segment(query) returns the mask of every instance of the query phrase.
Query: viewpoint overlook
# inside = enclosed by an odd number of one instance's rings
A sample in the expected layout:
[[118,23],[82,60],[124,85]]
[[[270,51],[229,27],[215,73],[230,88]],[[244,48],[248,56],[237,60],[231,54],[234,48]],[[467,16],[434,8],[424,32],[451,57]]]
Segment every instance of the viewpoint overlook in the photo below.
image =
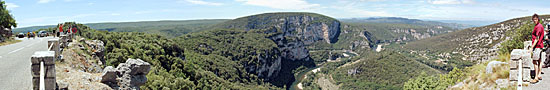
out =
[[[504,6],[491,6],[486,3],[497,3],[505,5],[515,5],[519,3],[470,0],[420,0],[416,1],[360,0],[321,1],[303,0],[283,0],[276,2],[265,0],[237,0],[233,1],[193,0],[160,1],[151,3],[111,1],[54,0],[21,1],[0,0],[0,87],[4,90],[70,90],[74,89],[95,90],[239,90],[270,90],[274,89],[299,90],[473,90],[507,90],[512,89],[543,90],[548,87],[549,78],[546,60],[550,53],[545,51],[549,40],[542,38],[544,52],[537,51],[539,44],[533,45],[533,37],[540,38],[539,32],[547,33],[550,23],[549,11],[539,10],[540,5],[533,4],[534,9],[524,10],[520,7],[509,7],[504,11],[495,8]],[[502,12],[503,14],[487,14],[483,12]],[[152,6],[150,10],[135,6]],[[28,14],[39,11],[41,15]],[[534,58],[536,51],[540,54],[538,58]],[[472,13],[468,15],[458,15],[466,12]],[[402,7],[385,7],[396,5]],[[538,65],[536,59],[541,59]],[[42,16],[55,15],[50,17]]]

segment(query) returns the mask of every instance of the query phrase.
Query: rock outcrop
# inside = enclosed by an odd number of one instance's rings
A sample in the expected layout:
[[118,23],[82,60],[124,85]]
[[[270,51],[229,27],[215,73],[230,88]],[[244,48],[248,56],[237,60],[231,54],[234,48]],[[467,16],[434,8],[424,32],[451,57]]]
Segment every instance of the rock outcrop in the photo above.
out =
[[112,66],[108,66],[103,70],[101,82],[106,84],[113,88],[114,89],[129,90],[130,89],[135,90],[139,90],[139,86],[143,85],[146,83],[147,79],[146,74],[149,73],[150,68],[150,64],[139,59],[128,59],[125,63],[121,63],[116,67],[118,68],[113,68]]
[[92,40],[90,41],[85,41],[85,42],[91,49],[92,54],[94,57],[95,58],[99,58],[99,59],[102,63],[103,65],[105,62],[104,57],[105,53],[105,49],[104,44],[101,40]]
[[[337,42],[340,31],[340,22],[333,18],[313,13],[267,13],[263,14],[255,15],[235,19],[221,24],[221,28],[225,28],[242,29],[248,31],[257,31],[270,34],[268,38],[277,44],[278,50],[279,53],[271,53],[272,55],[259,55],[259,59],[262,65],[258,66],[253,65],[245,66],[248,72],[255,73],[260,77],[268,81],[274,77],[277,77],[282,68],[281,69],[282,64],[287,64],[297,62],[312,61],[309,55],[309,51],[305,46],[321,41],[329,44]],[[270,56],[275,56],[278,58],[273,58]]]

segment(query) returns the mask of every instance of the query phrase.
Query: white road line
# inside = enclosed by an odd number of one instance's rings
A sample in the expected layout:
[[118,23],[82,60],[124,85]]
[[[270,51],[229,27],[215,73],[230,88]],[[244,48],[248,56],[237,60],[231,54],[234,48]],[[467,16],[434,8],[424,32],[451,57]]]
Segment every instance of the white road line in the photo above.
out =
[[29,47],[37,43],[32,43],[28,45],[25,47]]
[[17,49],[8,53],[9,54],[16,52],[25,48],[26,47],[22,47],[22,48]]

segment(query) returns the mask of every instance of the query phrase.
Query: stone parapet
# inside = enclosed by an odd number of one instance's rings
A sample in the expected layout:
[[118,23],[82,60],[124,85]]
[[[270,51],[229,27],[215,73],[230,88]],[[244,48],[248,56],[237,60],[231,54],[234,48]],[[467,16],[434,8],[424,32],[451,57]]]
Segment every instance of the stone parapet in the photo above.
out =
[[[44,86],[46,90],[55,90],[56,86],[55,65],[55,51],[37,51],[31,57],[31,66],[32,82],[33,86],[32,86],[34,90],[38,90],[40,86],[41,71],[40,67],[41,68],[44,68],[44,73],[42,77],[44,77]],[[41,62],[43,66],[44,67],[41,67]]]

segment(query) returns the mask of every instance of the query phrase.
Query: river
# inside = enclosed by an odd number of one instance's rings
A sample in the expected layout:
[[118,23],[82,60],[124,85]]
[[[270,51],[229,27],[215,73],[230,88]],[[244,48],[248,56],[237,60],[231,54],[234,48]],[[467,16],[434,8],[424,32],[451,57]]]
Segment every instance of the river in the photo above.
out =
[[[307,73],[312,72],[313,72],[313,70],[320,68],[324,65],[326,64],[322,64],[320,65],[315,67],[309,68],[304,71],[301,72],[296,75],[298,76],[295,76],[295,81],[294,81],[289,89],[290,90],[303,90],[299,88],[298,89],[298,85],[306,78]],[[344,50],[343,50],[345,54],[351,55],[351,57],[359,56],[358,54],[352,51]],[[312,77],[307,77],[310,78],[314,78]],[[328,63],[330,62],[325,62]]]

